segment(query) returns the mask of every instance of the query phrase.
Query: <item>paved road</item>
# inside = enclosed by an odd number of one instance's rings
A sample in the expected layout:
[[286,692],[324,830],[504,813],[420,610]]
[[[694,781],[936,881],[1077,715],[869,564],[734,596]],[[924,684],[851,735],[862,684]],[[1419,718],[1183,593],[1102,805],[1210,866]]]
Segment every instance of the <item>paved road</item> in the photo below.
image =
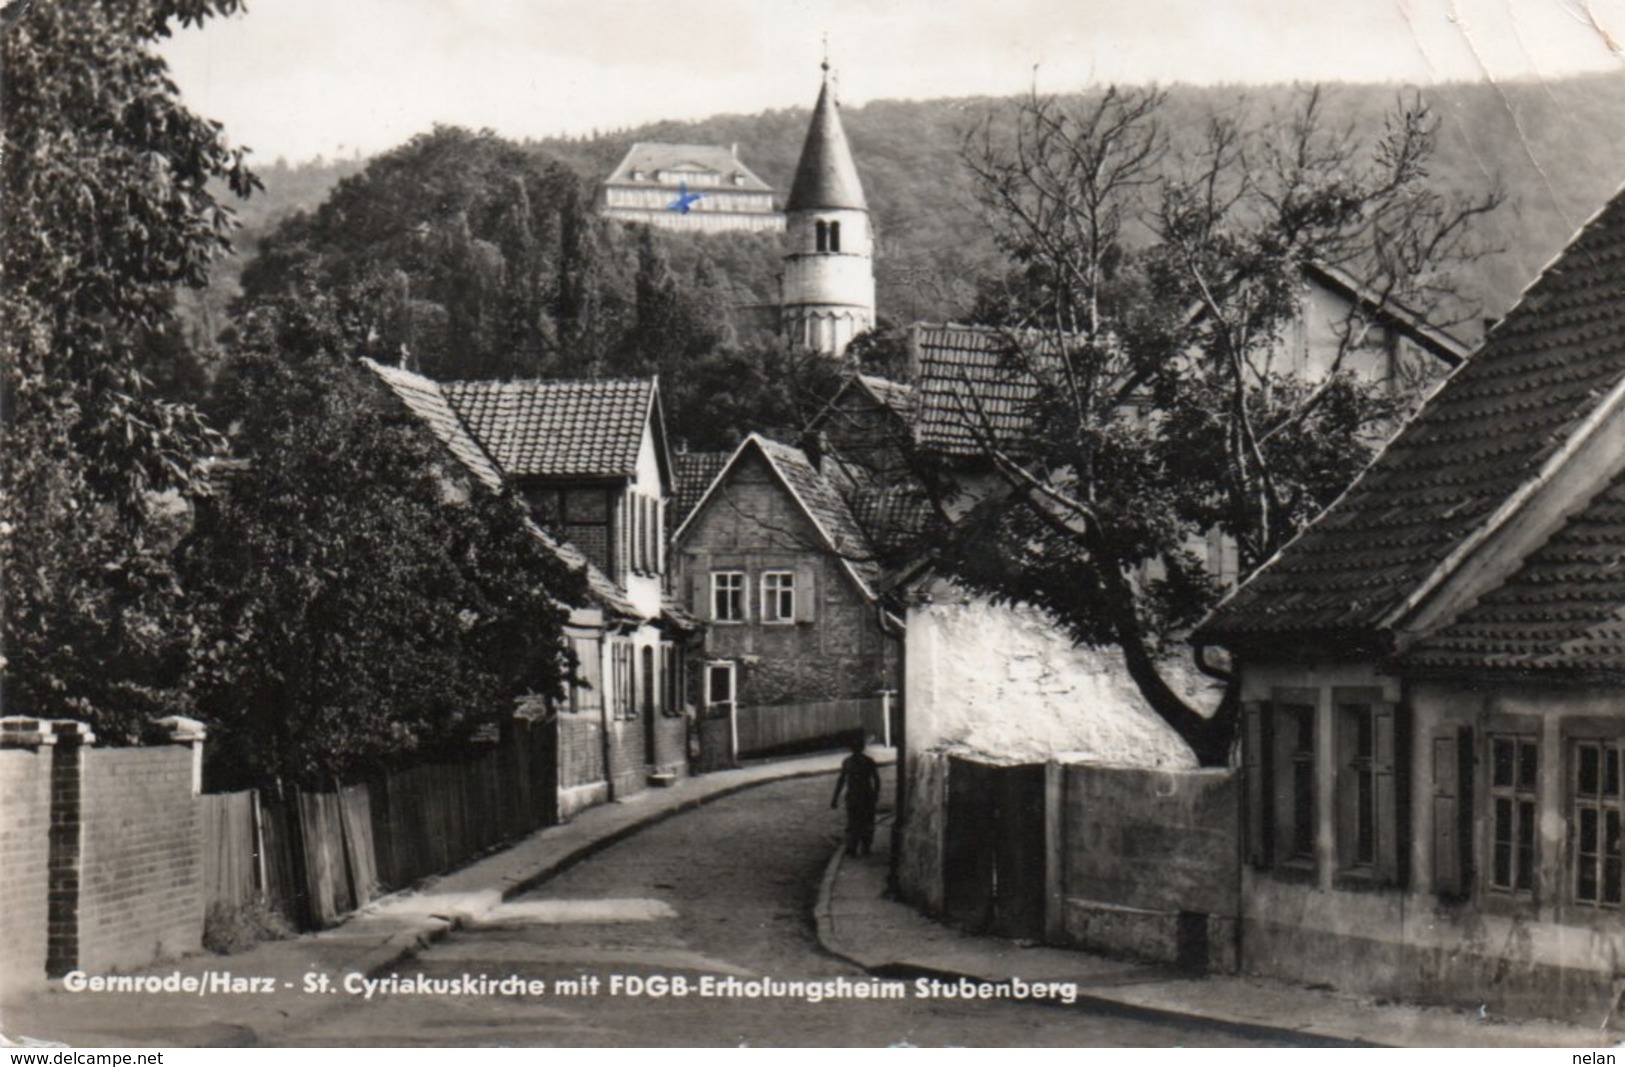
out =
[[[276,1042],[357,1045],[923,1045],[1246,1045],[1236,1036],[1197,1025],[1093,1013],[1082,1008],[1034,1003],[906,997],[900,1000],[704,997],[697,991],[703,978],[868,983],[868,975],[818,950],[811,914],[823,869],[839,837],[840,815],[827,809],[832,778],[814,778],[759,787],[668,820],[628,839],[498,910],[479,926],[457,932],[397,969],[402,978],[519,977],[547,984],[542,997],[460,994],[336,998],[336,1008],[294,1034],[277,1034]],[[657,977],[690,983],[688,996],[631,995],[628,979]],[[581,993],[559,995],[559,981],[581,981]]]

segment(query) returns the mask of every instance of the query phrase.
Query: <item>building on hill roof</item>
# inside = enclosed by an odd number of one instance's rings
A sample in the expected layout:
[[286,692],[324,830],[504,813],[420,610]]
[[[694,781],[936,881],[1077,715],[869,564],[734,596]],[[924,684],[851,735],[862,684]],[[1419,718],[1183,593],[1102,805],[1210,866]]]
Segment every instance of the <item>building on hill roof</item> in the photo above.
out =
[[677,232],[784,232],[786,216],[775,207],[773,189],[738,158],[737,147],[636,142],[598,190],[598,211],[605,217],[649,225]]
[[1371,995],[1482,1005],[1494,1011],[1588,1020],[1620,1019],[1621,959],[1625,959],[1625,445],[1625,194],[1622,190],[1577,236],[1341,499],[1216,609],[1196,632],[1196,640],[1230,648],[1243,702],[1247,861],[1242,880],[1241,963],[1249,971],[1337,985]]

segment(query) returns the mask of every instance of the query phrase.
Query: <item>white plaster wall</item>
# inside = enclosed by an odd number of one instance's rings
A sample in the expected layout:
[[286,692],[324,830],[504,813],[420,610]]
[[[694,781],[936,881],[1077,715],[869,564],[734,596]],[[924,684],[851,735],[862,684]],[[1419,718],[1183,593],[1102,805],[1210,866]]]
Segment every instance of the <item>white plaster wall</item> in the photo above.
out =
[[[931,602],[911,607],[907,622],[905,668],[907,741],[910,751],[952,750],[1008,762],[1038,762],[1059,755],[1117,766],[1184,768],[1197,766],[1191,751],[1149,707],[1130,678],[1116,649],[1077,648],[1051,618],[1036,610],[938,591]],[[1216,684],[1175,661],[1164,675],[1198,705],[1212,708],[1219,695]]]
[[[646,424],[640,443],[636,477],[631,487],[633,491],[662,500],[668,495],[663,483],[653,434]],[[662,581],[659,576],[641,575],[628,572],[625,581],[628,598],[640,613],[650,618],[658,618],[661,609]]]

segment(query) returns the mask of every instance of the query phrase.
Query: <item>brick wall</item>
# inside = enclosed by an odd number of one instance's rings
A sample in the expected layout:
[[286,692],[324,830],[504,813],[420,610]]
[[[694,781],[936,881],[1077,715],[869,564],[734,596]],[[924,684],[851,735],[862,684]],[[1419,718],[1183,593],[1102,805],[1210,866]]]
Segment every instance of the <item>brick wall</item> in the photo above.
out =
[[87,750],[83,752],[81,803],[83,825],[78,922],[78,968],[93,972],[135,965],[200,949],[204,909],[201,824],[198,802],[192,792],[192,751],[187,745],[173,745],[149,748]]
[[564,790],[603,781],[603,751],[601,739],[601,726],[596,714],[579,713],[561,713],[558,717],[559,773],[559,787]]
[[0,749],[0,948],[0,998],[11,989],[37,981],[44,974],[47,944],[50,801],[52,748],[46,745],[39,748]]

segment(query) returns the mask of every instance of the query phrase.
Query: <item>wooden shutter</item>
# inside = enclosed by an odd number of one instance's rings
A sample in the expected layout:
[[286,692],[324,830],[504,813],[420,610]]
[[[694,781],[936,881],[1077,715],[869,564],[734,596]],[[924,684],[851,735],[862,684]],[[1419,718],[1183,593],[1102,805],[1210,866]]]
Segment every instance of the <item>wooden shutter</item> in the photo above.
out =
[[602,647],[597,639],[577,639],[576,648],[579,664],[578,673],[583,684],[579,690],[579,707],[582,712],[602,713],[603,705],[602,662]]
[[795,619],[799,622],[815,622],[817,618],[816,585],[815,571],[811,566],[801,566],[795,570]]
[[1248,702],[1243,705],[1244,728],[1243,753],[1247,837],[1246,846],[1248,861],[1256,868],[1267,868],[1272,860],[1269,803],[1271,793],[1268,720],[1271,710],[1269,702]]
[[1404,747],[1401,743],[1400,718],[1396,704],[1381,703],[1373,706],[1373,782],[1375,794],[1375,847],[1373,861],[1376,875],[1389,884],[1399,884],[1404,860],[1405,822],[1408,816],[1401,801],[1401,768]]
[[1470,729],[1453,727],[1437,731],[1432,738],[1432,889],[1438,894],[1449,897],[1464,897],[1469,894],[1471,879],[1471,785],[1472,733]]

